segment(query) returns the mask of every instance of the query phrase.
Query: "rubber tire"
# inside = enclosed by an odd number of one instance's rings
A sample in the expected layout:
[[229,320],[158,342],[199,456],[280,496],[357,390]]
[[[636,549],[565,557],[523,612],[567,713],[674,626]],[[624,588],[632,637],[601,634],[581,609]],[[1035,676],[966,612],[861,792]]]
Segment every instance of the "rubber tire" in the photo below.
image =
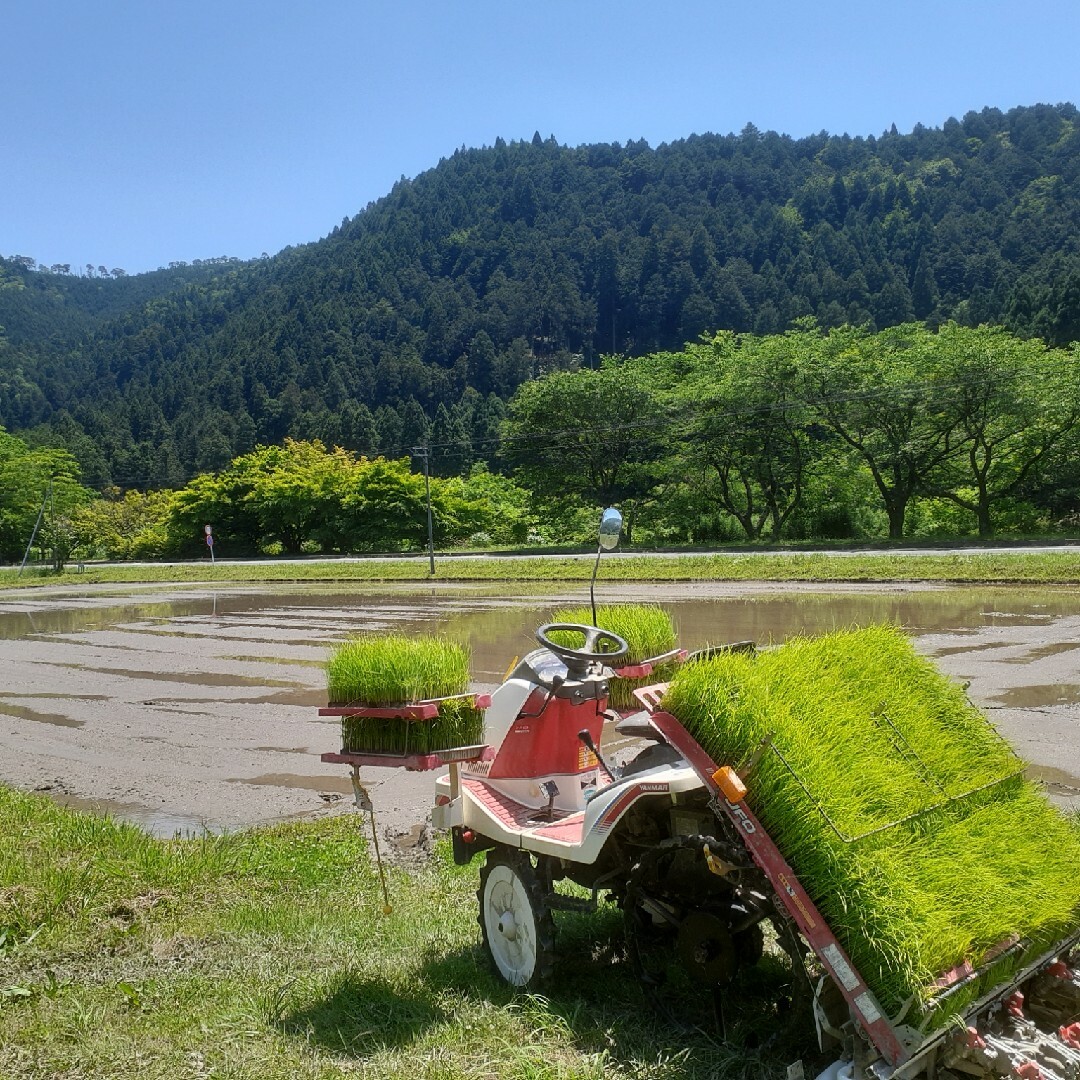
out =
[[486,951],[496,972],[503,981],[517,989],[530,990],[543,985],[552,974],[554,955],[554,924],[551,913],[529,857],[526,853],[501,845],[487,852],[485,864],[480,870],[479,907],[478,918]]

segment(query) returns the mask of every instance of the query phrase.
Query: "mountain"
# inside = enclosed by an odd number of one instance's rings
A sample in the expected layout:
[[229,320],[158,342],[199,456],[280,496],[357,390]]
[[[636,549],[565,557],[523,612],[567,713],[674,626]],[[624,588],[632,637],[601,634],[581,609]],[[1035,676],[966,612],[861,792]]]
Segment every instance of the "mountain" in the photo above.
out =
[[[92,484],[171,485],[259,444],[313,436],[352,449],[400,454],[428,438],[455,451],[432,459],[435,469],[449,472],[490,453],[504,401],[520,383],[543,371],[594,363],[603,352],[638,354],[676,347],[712,329],[772,334],[811,314],[827,327],[849,322],[881,327],[911,320],[1004,323],[1017,332],[1061,343],[1080,337],[1080,118],[1074,105],[975,111],[936,127],[866,138],[820,134],[799,140],[747,126],[739,135],[698,135],[653,148],[642,142],[565,147],[549,137],[460,151],[347,220],[321,240],[256,262],[200,267],[197,275],[137,284],[146,276],[61,284],[62,303],[40,304],[0,346],[0,423],[37,441],[59,441],[77,453]],[[54,288],[62,276],[21,268],[25,288]]]

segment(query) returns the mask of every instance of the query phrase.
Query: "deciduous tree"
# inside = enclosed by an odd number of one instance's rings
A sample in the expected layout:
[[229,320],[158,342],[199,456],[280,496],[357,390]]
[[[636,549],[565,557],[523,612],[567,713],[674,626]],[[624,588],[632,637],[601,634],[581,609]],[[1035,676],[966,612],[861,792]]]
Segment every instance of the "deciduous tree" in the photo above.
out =
[[772,539],[780,539],[785,523],[800,506],[814,448],[808,428],[809,413],[799,396],[798,357],[800,334],[755,338],[726,332],[715,335],[708,345],[688,346],[691,371],[676,385],[675,404],[680,417],[679,442],[685,449],[679,457],[689,468],[708,477],[702,486],[725,512],[736,519],[749,539],[758,539],[766,528]]
[[656,464],[671,433],[666,430],[653,384],[640,367],[610,359],[597,371],[557,372],[522,385],[510,403],[503,431],[502,456],[530,486],[545,497],[580,497],[599,505],[632,501],[646,495],[656,482]]
[[915,494],[927,489],[931,477],[963,452],[966,437],[952,399],[952,390],[938,367],[934,335],[920,324],[909,324],[873,334],[848,327],[831,330],[824,338],[805,328],[798,335],[807,404],[814,415],[866,464],[883,501],[888,518],[890,539],[902,538],[908,505]]
[[949,500],[974,513],[981,538],[994,534],[992,511],[996,504],[1019,495],[1049,457],[1064,443],[1080,422],[1080,347],[1068,352],[1046,348],[1041,342],[1019,339],[996,327],[966,328],[951,324],[942,327],[934,339],[937,377],[947,389],[947,410],[954,416],[963,451],[948,459],[925,482],[927,492]]

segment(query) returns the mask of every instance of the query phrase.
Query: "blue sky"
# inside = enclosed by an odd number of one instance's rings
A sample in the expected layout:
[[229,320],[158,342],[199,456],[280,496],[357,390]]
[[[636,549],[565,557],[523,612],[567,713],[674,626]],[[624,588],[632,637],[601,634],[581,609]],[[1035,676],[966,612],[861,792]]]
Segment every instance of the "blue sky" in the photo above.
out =
[[43,262],[144,271],[178,260],[227,255],[246,258],[317,239],[387,191],[400,176],[414,177],[460,147],[549,134],[567,145],[644,138],[654,145],[695,133],[740,131],[747,122],[798,137],[820,131],[865,135],[940,123],[973,109],[1080,100],[1080,5],[1077,0],[852,2],[636,0],[366,0],[31,0],[5,4],[3,107],[0,111],[0,255],[30,255]]

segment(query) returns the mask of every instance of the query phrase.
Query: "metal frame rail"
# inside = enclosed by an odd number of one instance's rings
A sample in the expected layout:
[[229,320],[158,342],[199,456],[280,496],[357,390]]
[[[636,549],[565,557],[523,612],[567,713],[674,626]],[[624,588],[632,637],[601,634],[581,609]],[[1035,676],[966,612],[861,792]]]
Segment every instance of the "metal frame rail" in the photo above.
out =
[[713,775],[719,767],[673,715],[658,709],[651,714],[652,721],[664,736],[697,772],[743,840],[753,859],[766,875],[785,907],[843,995],[853,1015],[876,1047],[892,1066],[903,1064],[912,1056],[910,1050],[824,920],[798,878],[756,816],[744,802],[732,803],[724,795]]

